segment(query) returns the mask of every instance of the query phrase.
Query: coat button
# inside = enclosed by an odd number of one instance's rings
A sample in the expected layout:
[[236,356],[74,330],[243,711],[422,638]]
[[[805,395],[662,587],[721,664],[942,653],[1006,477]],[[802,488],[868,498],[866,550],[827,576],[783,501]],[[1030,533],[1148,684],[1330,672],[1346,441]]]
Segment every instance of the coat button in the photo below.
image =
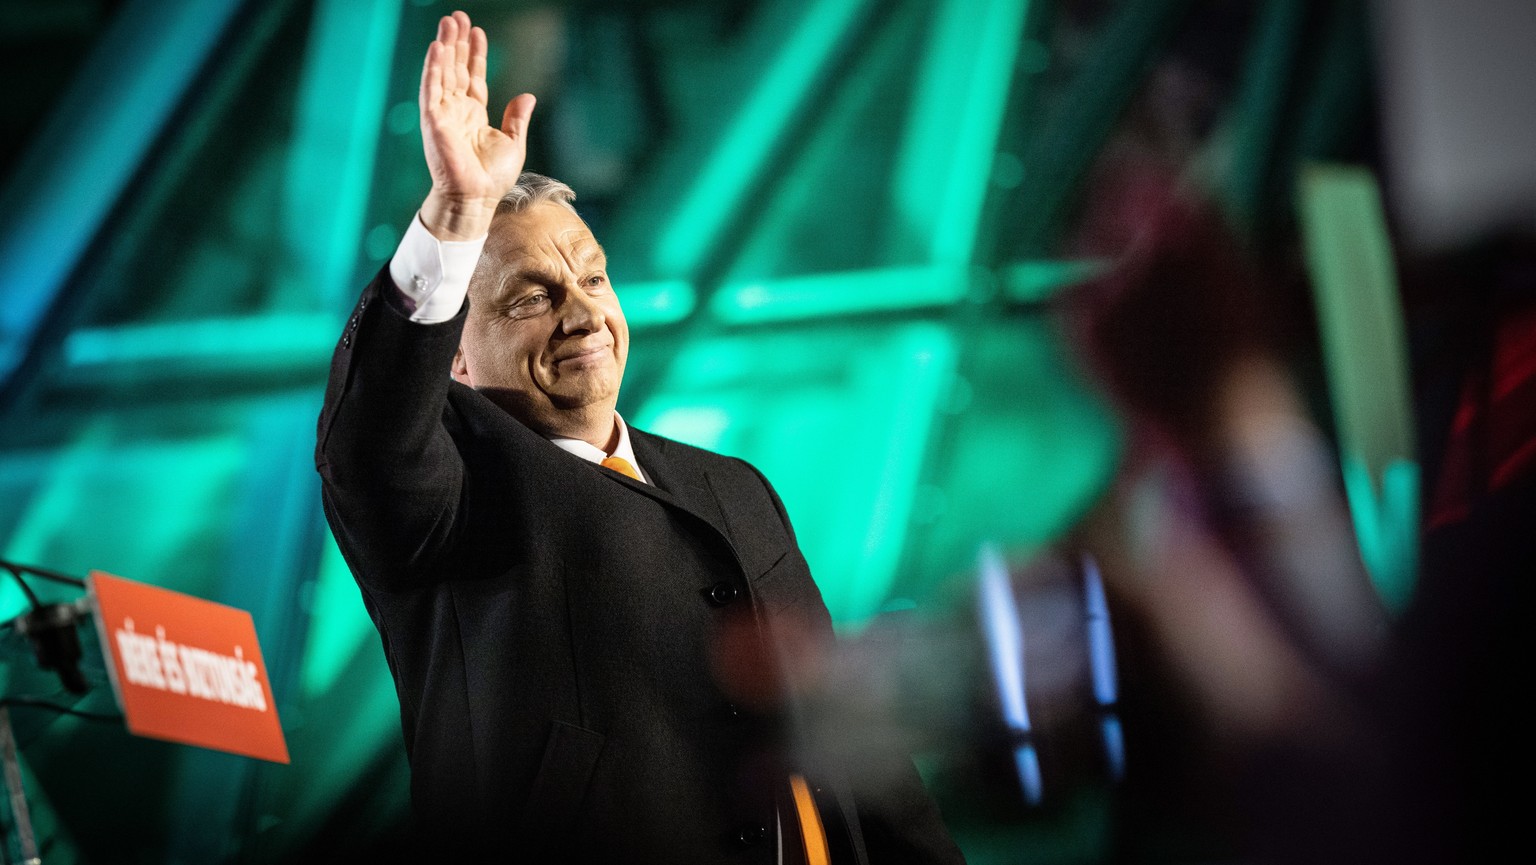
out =
[[739,589],[732,583],[722,581],[713,585],[708,591],[708,597],[711,603],[717,606],[724,606],[735,600],[739,595]]
[[761,824],[751,824],[741,827],[736,838],[741,845],[749,847],[762,843],[767,838],[767,827]]

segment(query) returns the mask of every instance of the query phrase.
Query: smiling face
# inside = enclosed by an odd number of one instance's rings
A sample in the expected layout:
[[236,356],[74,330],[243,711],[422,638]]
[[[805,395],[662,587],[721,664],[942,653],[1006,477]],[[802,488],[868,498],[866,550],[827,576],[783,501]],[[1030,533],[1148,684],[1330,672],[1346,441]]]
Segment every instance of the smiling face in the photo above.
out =
[[484,251],[470,284],[470,309],[452,371],[454,378],[481,391],[519,420],[541,434],[580,438],[606,449],[615,430],[614,411],[627,356],[628,331],[620,304],[608,281],[605,254],[584,222],[572,211],[557,203],[543,202],[521,212],[496,215]]

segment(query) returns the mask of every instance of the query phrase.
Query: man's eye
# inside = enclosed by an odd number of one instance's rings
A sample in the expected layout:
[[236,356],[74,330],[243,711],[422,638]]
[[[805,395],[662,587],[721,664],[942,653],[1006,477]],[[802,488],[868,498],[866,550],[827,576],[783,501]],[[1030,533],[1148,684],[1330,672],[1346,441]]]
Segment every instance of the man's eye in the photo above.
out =
[[510,315],[517,316],[525,315],[531,312],[536,312],[543,308],[549,301],[548,295],[543,292],[536,292],[515,300],[507,307],[507,311]]
[[602,286],[606,281],[606,277],[601,273],[588,277],[586,282],[588,286]]

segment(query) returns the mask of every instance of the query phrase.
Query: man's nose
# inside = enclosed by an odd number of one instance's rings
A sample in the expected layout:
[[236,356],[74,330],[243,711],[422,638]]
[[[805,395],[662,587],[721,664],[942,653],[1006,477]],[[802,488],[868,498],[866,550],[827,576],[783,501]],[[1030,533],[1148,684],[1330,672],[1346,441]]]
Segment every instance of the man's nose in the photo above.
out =
[[578,288],[573,288],[566,293],[566,298],[562,311],[562,330],[568,333],[599,332],[605,324],[606,316],[600,304]]

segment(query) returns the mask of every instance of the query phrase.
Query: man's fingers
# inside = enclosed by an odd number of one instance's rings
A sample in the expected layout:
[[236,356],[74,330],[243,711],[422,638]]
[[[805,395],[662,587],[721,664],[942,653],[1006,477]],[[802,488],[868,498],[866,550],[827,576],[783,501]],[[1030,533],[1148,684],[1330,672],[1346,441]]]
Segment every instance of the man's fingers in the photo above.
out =
[[488,89],[486,80],[488,47],[486,34],[481,27],[473,27],[470,34],[470,51],[468,69],[469,78],[467,91],[470,97],[481,103],[488,102]]
[[458,94],[466,94],[484,105],[488,98],[486,76],[488,41],[483,29],[472,25],[468,15],[461,11],[457,11],[440,19],[436,38],[430,47],[423,74],[422,95],[424,100],[428,99],[429,79],[435,74],[438,85],[428,101],[423,101],[423,108]]
[[469,69],[471,50],[471,32],[473,28],[467,15],[461,11],[454,11],[453,16],[456,23],[453,59],[453,68],[454,72],[453,91],[457,93],[468,92],[470,85]]
[[422,114],[426,114],[440,103],[443,95],[442,55],[441,44],[437,42],[429,43],[424,63],[419,101],[419,107]]
[[454,45],[457,39],[458,22],[451,16],[445,16],[440,19],[436,40],[429,49],[429,62],[435,61],[441,86],[439,97],[453,90],[455,86],[454,61]]
[[434,176],[434,190],[459,196],[481,196],[521,169],[528,127],[535,102],[533,95],[523,93],[506,105],[500,127],[511,142],[484,126],[488,88],[486,81],[488,42],[484,29],[472,26],[464,13],[456,12],[439,20],[438,37],[429,44],[421,84],[421,125],[428,166]]
[[442,77],[442,86],[445,93],[450,93],[458,87],[456,71],[457,64],[455,55],[458,36],[459,23],[454,16],[445,16],[440,19],[437,37],[435,41],[438,61]]
[[536,104],[536,99],[532,94],[524,93],[516,97],[508,103],[504,111],[501,127],[502,131],[515,141],[522,142],[526,140],[527,131],[532,113]]

